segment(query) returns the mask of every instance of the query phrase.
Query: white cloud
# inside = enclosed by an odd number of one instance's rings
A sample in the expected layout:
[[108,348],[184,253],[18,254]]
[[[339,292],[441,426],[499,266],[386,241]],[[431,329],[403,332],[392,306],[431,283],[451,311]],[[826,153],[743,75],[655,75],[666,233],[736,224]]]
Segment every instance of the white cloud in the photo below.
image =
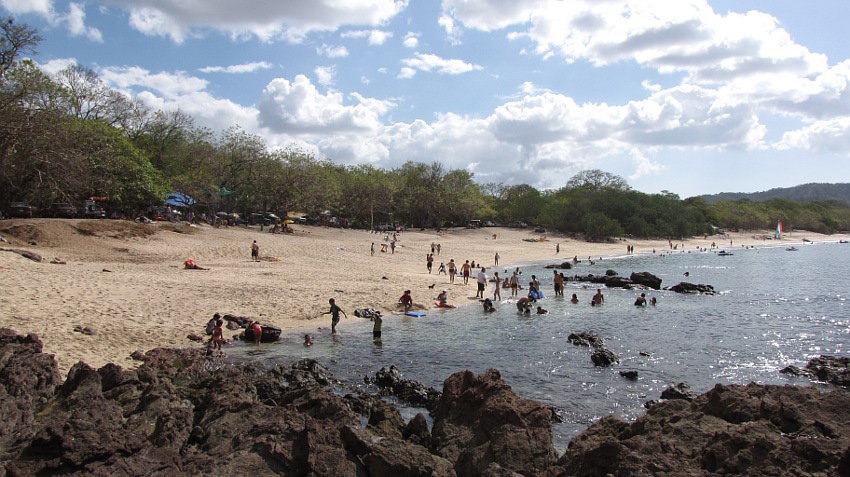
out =
[[223,66],[211,66],[200,68],[199,71],[206,73],[222,73],[235,74],[250,73],[261,70],[269,69],[273,67],[271,63],[264,61],[259,61],[255,62],[252,62],[235,65]]
[[411,49],[417,48],[419,44],[419,33],[408,32],[405,36],[402,43],[404,47]]
[[168,37],[179,43],[210,30],[223,32],[234,38],[255,37],[267,43],[281,38],[291,42],[301,42],[310,32],[334,31],[345,25],[363,25],[376,26],[385,23],[407,7],[408,0],[350,0],[343,2],[332,0],[317,0],[310,2],[293,2],[262,0],[245,0],[238,2],[207,2],[203,0],[189,0],[178,2],[170,0],[109,0],[113,4],[118,5],[130,11],[130,26],[147,35]]
[[65,69],[78,63],[75,58],[63,58],[59,59],[54,59],[43,63],[39,63],[38,67],[45,73],[52,76]]
[[381,30],[374,29],[376,30],[360,30],[343,32],[341,35],[342,38],[367,38],[370,45],[383,45],[387,40],[393,36],[393,32]]
[[86,26],[84,4],[70,2],[69,11],[64,14],[55,11],[52,0],[0,0],[0,5],[14,15],[33,14],[45,19],[51,26],[65,26],[72,37],[80,36],[99,43],[104,41],[100,29]]
[[416,53],[416,57],[403,59],[402,63],[407,69],[411,69],[428,72],[435,72],[441,74],[455,75],[465,73],[476,70],[481,70],[482,66],[465,62],[461,60],[453,59],[445,59],[433,54]]
[[319,47],[316,50],[319,55],[325,56],[329,58],[338,58],[345,57],[349,56],[349,50],[344,46],[332,46],[324,44]]
[[413,78],[416,74],[416,69],[408,67],[402,67],[400,70],[399,75],[398,73],[397,78],[402,79],[408,79]]
[[643,152],[638,149],[633,149],[630,153],[632,162],[635,166],[635,172],[629,176],[629,180],[635,180],[647,175],[652,175],[660,173],[665,169],[663,165],[653,162],[648,158],[647,158]]
[[35,14],[47,19],[51,19],[55,15],[53,7],[52,0],[0,0],[0,5],[12,14],[14,15],[31,14]]
[[261,131],[258,124],[256,109],[239,105],[229,100],[216,97],[207,91],[208,81],[190,76],[183,72],[153,72],[140,67],[110,67],[97,70],[100,78],[117,90],[136,97],[153,110],[173,111],[178,109],[187,113],[195,119],[197,125],[215,130],[222,130],[237,125],[252,133],[257,133]]
[[83,36],[92,41],[99,42],[103,42],[102,34],[97,28],[87,27],[85,24],[85,12],[82,4],[71,3],[69,7],[69,12],[65,18],[65,23],[67,24],[69,31],[72,36]]
[[327,86],[333,85],[334,81],[334,78],[336,74],[336,70],[334,66],[317,66],[314,70],[318,83]]
[[786,132],[781,140],[777,145],[778,150],[798,149],[846,156],[850,156],[850,116],[824,121],[819,121],[802,129]]
[[340,133],[367,133],[381,128],[380,117],[394,105],[390,102],[368,99],[356,94],[351,95],[358,104],[346,105],[342,94],[334,90],[322,95],[305,75],[297,75],[293,81],[281,78],[277,78],[268,84],[262,94],[258,107],[261,124],[275,133],[327,136]]
[[446,33],[448,40],[453,44],[460,44],[460,32],[455,23],[452,17],[447,15],[442,15],[438,20],[438,24],[443,28]]

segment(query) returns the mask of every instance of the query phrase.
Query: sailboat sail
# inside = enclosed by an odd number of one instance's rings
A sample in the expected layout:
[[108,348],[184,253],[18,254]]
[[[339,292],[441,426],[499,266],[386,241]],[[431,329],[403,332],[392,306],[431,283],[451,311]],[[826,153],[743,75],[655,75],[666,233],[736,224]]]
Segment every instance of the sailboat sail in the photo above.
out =
[[777,224],[776,229],[775,236],[777,239],[781,238],[782,230],[782,224],[780,220]]

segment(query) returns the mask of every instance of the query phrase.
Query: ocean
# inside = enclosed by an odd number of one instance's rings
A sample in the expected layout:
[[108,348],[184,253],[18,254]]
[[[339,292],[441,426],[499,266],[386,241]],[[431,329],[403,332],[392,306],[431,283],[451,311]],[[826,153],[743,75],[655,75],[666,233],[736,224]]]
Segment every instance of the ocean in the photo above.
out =
[[[647,271],[663,279],[662,288],[684,281],[714,286],[717,295],[685,295],[667,291],[643,290],[647,297],[657,297],[657,306],[636,307],[632,304],[642,290],[604,289],[605,305],[594,307],[588,305],[597,285],[567,281],[564,298],[553,296],[552,271],[543,267],[569,259],[520,264],[521,283],[527,283],[533,273],[539,278],[545,297],[537,303],[550,312],[545,315],[520,315],[505,289],[494,313],[485,313],[475,299],[474,279],[468,287],[450,286],[449,303],[475,302],[458,308],[430,310],[425,317],[385,316],[381,342],[372,341],[372,322],[352,314],[357,305],[344,295],[336,298],[350,316],[339,323],[337,336],[331,336],[329,315],[306,329],[284,331],[281,342],[262,346],[238,345],[228,351],[232,357],[263,361],[268,364],[287,363],[303,357],[316,359],[343,383],[341,390],[371,390],[363,380],[385,366],[395,365],[405,377],[441,391],[443,381],[455,371],[470,370],[479,374],[494,367],[519,395],[558,408],[565,422],[554,425],[553,441],[562,453],[570,439],[600,418],[613,413],[631,421],[645,413],[644,402],[656,399],[669,384],[686,383],[699,395],[718,383],[823,385],[779,373],[787,364],[803,367],[810,358],[823,354],[844,355],[850,347],[850,320],[846,294],[850,287],[850,245],[834,242],[795,244],[796,251],[788,251],[789,244],[766,241],[764,246],[726,248],[732,255],[718,255],[716,251],[680,250],[601,259],[584,260],[563,275],[603,274],[610,269],[622,276]],[[569,344],[566,337],[575,332],[594,332],[605,340],[605,346],[619,356],[620,363],[607,368],[593,366],[590,349]],[[619,375],[619,371],[638,371],[639,379],[633,382]],[[304,333],[310,333],[316,343],[309,348],[302,345]],[[516,265],[491,270],[508,277]],[[405,419],[421,410],[402,407]],[[429,303],[432,297],[413,296],[416,303]],[[578,305],[569,302],[573,292],[581,299]]]

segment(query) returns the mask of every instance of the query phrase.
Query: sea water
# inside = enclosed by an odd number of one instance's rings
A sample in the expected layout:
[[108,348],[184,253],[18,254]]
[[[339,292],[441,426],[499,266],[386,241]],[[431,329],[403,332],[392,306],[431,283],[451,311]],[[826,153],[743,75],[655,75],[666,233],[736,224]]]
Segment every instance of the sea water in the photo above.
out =
[[[471,304],[454,309],[430,309],[425,317],[385,316],[381,341],[373,342],[371,321],[353,316],[356,297],[338,296],[337,301],[347,310],[349,318],[341,320],[336,337],[329,333],[329,319],[307,329],[284,331],[280,343],[259,346],[236,346],[230,354],[275,364],[306,357],[318,360],[347,388],[374,391],[364,380],[384,366],[395,365],[405,377],[441,391],[443,381],[453,373],[467,369],[479,375],[491,367],[499,370],[504,380],[520,395],[557,408],[565,422],[554,425],[553,438],[557,449],[562,452],[571,438],[598,419],[611,413],[630,420],[645,413],[644,402],[657,399],[667,386],[686,382],[695,393],[704,393],[717,383],[811,384],[809,380],[778,373],[786,365],[804,366],[810,358],[824,354],[845,355],[850,347],[850,318],[846,299],[850,289],[850,245],[835,243],[798,244],[796,252],[787,250],[788,244],[770,246],[768,241],[764,247],[727,249],[733,255],[722,256],[713,251],[663,251],[604,259],[584,260],[570,270],[561,270],[565,276],[600,274],[612,269],[622,276],[645,270],[663,279],[662,288],[682,282],[713,285],[717,295],[685,295],[663,290],[602,289],[605,305],[589,306],[598,285],[567,281],[564,297],[554,297],[551,271],[543,266],[569,260],[561,259],[520,265],[520,283],[528,283],[532,274],[539,278],[545,297],[536,303],[550,312],[544,315],[518,313],[508,290],[504,290],[496,312],[485,314],[475,298],[475,280],[468,286],[448,286],[450,302]],[[608,368],[593,366],[590,348],[571,345],[566,339],[572,332],[594,332],[604,339],[606,347],[619,357],[620,363]],[[632,304],[641,291],[658,300],[657,306],[636,307]],[[638,381],[626,380],[618,371],[638,371]],[[302,345],[304,333],[310,333],[316,344],[308,348]],[[515,266],[488,269],[509,277]],[[428,303],[432,297],[414,296],[415,302]],[[573,292],[579,297],[580,304],[569,303]],[[402,408],[406,418],[418,409]],[[399,284],[399,296],[406,285]]]

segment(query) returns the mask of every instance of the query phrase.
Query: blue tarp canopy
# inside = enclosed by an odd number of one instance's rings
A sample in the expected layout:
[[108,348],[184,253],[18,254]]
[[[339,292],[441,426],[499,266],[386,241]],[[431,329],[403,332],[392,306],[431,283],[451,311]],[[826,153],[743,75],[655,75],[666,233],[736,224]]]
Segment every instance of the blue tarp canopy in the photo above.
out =
[[192,198],[184,194],[177,192],[171,192],[168,196],[166,203],[171,206],[176,206],[180,207],[189,206],[194,204],[197,202]]

